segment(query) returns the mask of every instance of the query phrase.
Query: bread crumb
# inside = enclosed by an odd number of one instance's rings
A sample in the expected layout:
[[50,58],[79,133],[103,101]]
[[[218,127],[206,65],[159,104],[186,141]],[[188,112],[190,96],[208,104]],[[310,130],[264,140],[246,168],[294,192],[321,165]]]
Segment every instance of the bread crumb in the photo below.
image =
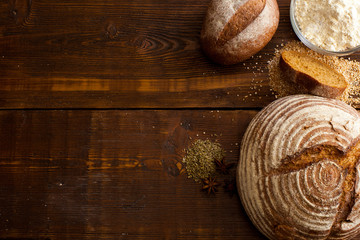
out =
[[284,47],[280,49],[275,49],[275,53],[273,58],[268,62],[269,78],[269,84],[273,91],[273,95],[277,98],[295,94],[302,94],[307,93],[307,90],[298,85],[290,82],[285,79],[279,67],[279,63],[282,51],[288,50],[297,51],[308,55],[317,59],[333,68],[345,77],[346,80],[350,85],[338,99],[352,106],[360,104],[359,94],[360,86],[360,63],[356,61],[352,61],[348,59],[333,56],[329,56],[318,53],[309,49],[299,41],[291,41],[284,45]]

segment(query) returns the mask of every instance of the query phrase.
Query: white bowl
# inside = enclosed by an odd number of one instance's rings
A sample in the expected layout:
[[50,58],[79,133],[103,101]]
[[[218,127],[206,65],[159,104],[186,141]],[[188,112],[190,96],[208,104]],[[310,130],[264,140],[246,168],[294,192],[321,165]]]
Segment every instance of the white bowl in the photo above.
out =
[[327,55],[340,56],[345,56],[350,55],[360,50],[360,46],[359,46],[349,49],[342,51],[334,51],[326,50],[315,45],[305,38],[301,32],[301,29],[300,29],[296,20],[295,14],[295,6],[296,0],[291,0],[290,9],[290,19],[292,27],[295,33],[302,43],[311,49],[319,53]]

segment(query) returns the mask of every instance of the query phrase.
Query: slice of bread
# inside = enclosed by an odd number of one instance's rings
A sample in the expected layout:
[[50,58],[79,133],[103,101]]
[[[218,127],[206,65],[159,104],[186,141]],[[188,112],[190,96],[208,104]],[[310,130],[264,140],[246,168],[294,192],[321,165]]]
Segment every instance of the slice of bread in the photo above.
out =
[[328,65],[306,54],[295,51],[283,51],[281,55],[280,62],[280,67],[283,73],[285,78],[293,82],[298,84],[307,90],[311,94],[326,97],[333,98],[339,98],[348,86],[348,83],[343,75],[339,73]]

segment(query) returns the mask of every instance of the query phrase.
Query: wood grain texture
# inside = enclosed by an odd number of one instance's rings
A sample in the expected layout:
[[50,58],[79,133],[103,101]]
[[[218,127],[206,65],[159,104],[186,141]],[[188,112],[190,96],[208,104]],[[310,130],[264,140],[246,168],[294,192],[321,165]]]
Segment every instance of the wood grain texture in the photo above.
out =
[[243,210],[237,195],[230,197],[221,186],[215,196],[209,196],[201,190],[201,185],[186,177],[182,164],[185,148],[196,139],[208,139],[219,142],[226,151],[226,162],[237,162],[241,137],[256,111],[248,111],[170,110],[166,111],[142,110],[120,111],[114,110],[96,111],[82,110],[26,110],[4,111],[0,112],[0,180],[0,238],[69,239],[261,239],[261,235],[254,229]]
[[[207,59],[200,49],[199,40],[202,23],[210,0],[120,0],[80,0],[76,1],[34,0],[0,0],[0,239],[224,239],[263,239],[246,216],[237,196],[230,197],[221,186],[216,196],[208,196],[200,190],[200,185],[187,178],[181,160],[184,154],[183,150],[194,140],[207,138],[219,141],[227,152],[226,161],[238,162],[240,141],[247,125],[257,112],[245,109],[259,109],[274,100],[268,84],[266,67],[276,48],[295,38],[289,20],[289,0],[279,0],[280,14],[279,29],[270,43],[253,58],[234,66],[219,66]],[[352,59],[359,59],[360,55],[354,55]]]
[[[228,108],[249,107],[263,107],[274,99],[268,86],[267,71],[267,62],[272,56],[276,47],[296,38],[291,28],[289,17],[290,0],[279,0],[280,16],[280,25],[272,41],[259,53],[255,57],[235,66],[219,66],[207,59],[200,49],[199,37],[209,0],[196,1],[192,0],[181,1],[177,0],[165,1],[160,0],[88,1],[10,0],[0,2],[0,81],[0,108],[6,109],[15,108],[149,108],[224,107]],[[354,55],[352,59],[359,59],[359,55]]]

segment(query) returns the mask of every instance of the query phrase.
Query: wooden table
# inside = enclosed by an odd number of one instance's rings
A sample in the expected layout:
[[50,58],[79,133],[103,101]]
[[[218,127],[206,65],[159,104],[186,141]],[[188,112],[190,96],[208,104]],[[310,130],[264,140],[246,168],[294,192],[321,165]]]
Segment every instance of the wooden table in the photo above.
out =
[[[275,49],[296,38],[289,22],[289,0],[278,0],[281,16],[278,30],[271,42],[258,54],[243,63],[232,66],[219,66],[208,60],[200,50],[199,35],[209,0],[104,0],[57,1],[53,0],[9,0],[0,2],[0,239],[264,239],[248,220],[237,195],[231,195],[222,186],[214,196],[201,191],[201,184],[188,179],[182,163],[185,149],[196,139],[208,139],[219,142],[226,151],[226,161],[237,163],[242,136],[249,122],[260,109],[275,99],[268,84],[267,63],[272,57]],[[233,171],[229,176],[221,176],[221,181],[234,177]],[[354,55],[352,59],[360,59],[360,55]]]

